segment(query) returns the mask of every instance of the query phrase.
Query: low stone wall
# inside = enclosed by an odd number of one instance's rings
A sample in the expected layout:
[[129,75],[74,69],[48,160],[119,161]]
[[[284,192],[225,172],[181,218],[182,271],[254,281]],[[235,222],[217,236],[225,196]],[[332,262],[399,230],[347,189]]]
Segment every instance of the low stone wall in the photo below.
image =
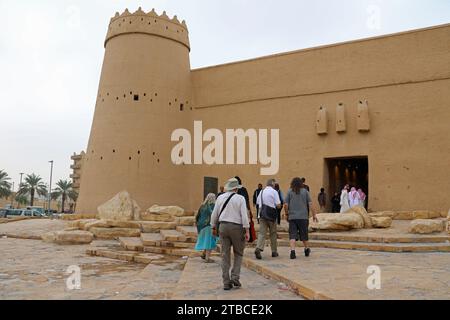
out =
[[417,211],[387,211],[368,213],[372,217],[389,217],[395,220],[406,220],[427,219],[432,219],[443,218],[447,216],[445,212],[441,211],[415,210]]

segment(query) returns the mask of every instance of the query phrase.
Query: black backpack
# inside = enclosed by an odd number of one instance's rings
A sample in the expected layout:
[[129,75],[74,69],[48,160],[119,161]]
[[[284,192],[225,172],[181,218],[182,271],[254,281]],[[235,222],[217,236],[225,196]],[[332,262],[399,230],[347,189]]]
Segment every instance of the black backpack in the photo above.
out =
[[270,221],[277,221],[278,217],[278,212],[276,208],[273,208],[264,204],[263,199],[263,192],[262,190],[260,194],[261,196],[261,203],[260,214],[260,218]]

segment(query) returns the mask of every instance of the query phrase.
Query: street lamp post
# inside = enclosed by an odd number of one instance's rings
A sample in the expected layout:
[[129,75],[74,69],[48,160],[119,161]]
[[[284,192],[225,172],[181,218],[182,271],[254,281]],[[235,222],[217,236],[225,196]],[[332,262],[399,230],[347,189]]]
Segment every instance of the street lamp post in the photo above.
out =
[[22,177],[24,174],[25,173],[20,173],[20,177],[19,188],[21,187],[22,183]]
[[11,208],[15,207],[14,206],[14,187],[15,189],[14,185],[14,181],[12,182],[12,186],[11,201]]
[[[54,161],[53,160],[48,162],[51,164],[50,179],[48,195],[48,213],[50,213],[51,199],[51,193],[52,179],[53,165]],[[51,218],[53,218],[53,214],[51,214]]]

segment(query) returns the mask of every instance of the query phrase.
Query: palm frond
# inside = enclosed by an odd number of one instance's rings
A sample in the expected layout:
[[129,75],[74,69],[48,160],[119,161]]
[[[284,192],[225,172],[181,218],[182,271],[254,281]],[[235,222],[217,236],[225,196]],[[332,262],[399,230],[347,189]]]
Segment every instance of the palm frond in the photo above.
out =
[[26,176],[24,181],[19,187],[18,195],[29,195],[32,191],[33,190],[40,196],[47,196],[47,187],[40,176],[33,173],[31,174]]
[[1,170],[0,171],[0,198],[5,198],[9,197],[12,191],[11,190],[11,184],[9,181],[10,179],[8,175],[5,171]]

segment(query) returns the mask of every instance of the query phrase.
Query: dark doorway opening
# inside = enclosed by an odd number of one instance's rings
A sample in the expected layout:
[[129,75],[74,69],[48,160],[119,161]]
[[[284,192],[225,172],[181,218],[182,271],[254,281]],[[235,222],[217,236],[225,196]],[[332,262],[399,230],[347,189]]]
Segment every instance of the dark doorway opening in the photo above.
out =
[[338,194],[347,183],[350,187],[361,188],[366,195],[365,207],[368,208],[369,182],[369,177],[368,156],[360,156],[358,157],[354,157],[332,158],[326,159],[326,166],[328,173],[328,182],[328,187],[330,195],[332,197],[336,191]]
[[204,192],[203,199],[205,199],[208,194],[211,193],[218,194],[218,178],[212,177],[204,177]]

